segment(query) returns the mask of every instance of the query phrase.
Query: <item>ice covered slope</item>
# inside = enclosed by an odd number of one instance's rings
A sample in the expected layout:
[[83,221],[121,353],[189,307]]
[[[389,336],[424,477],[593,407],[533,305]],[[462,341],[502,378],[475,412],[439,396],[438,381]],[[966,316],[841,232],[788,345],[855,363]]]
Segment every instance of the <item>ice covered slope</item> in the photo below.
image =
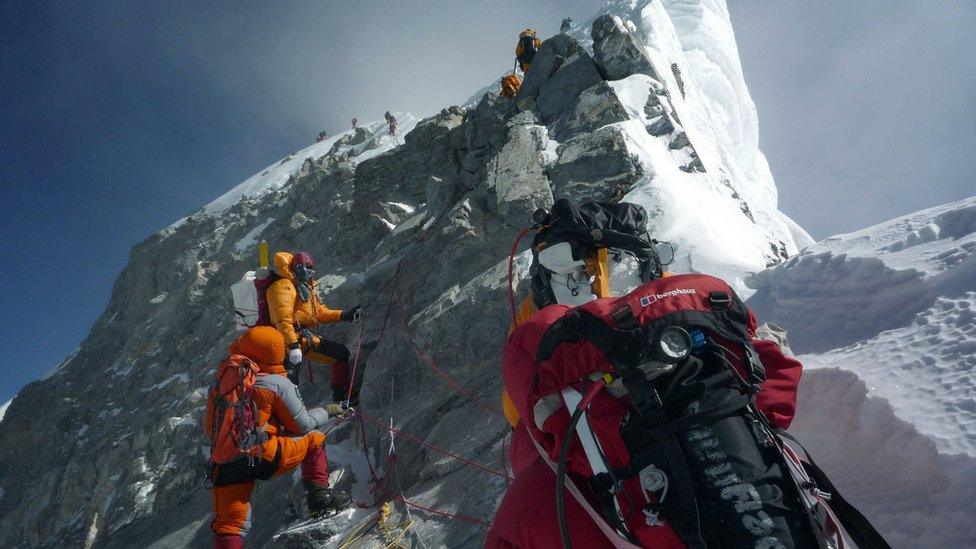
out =
[[[707,272],[725,277],[743,294],[749,294],[743,278],[787,258],[813,242],[807,233],[777,209],[777,191],[765,158],[759,149],[757,111],[744,81],[732,27],[724,1],[647,1],[611,1],[601,12],[563,36],[552,38],[540,51],[518,97],[520,108],[537,110],[548,129],[549,149],[560,152],[560,160],[549,168],[555,194],[597,199],[622,199],[643,204],[651,215],[650,227],[654,237],[674,242],[677,256],[672,270]],[[610,183],[604,193],[575,193],[574,181],[585,178],[571,165],[583,156],[579,152],[579,129],[592,131],[609,145],[603,177]],[[564,93],[544,88],[550,77],[561,85]],[[621,185],[624,170],[616,167],[630,162],[629,178]],[[600,73],[595,76],[587,67],[591,55]],[[473,106],[489,86],[467,101]],[[533,109],[531,101],[551,103]],[[573,50],[574,43],[582,47],[582,54]]]
[[604,19],[592,27],[598,36],[582,37],[581,42],[593,49],[598,62],[609,53],[626,50],[628,41],[639,46],[650,65],[627,77],[619,63],[605,70],[614,94],[630,118],[616,124],[628,148],[643,167],[643,177],[623,199],[644,204],[652,214],[652,231],[657,238],[675,242],[677,255],[673,270],[707,272],[728,278],[742,293],[749,293],[742,283],[744,276],[776,263],[812,243],[812,239],[777,208],[777,192],[765,158],[758,146],[758,122],[755,106],[745,85],[731,23],[724,1],[673,1],[657,2],[611,2],[606,11],[615,18],[613,29]]
[[910,214],[863,230],[826,239],[779,266],[755,275],[749,282],[757,291],[749,303],[763,320],[776,322],[790,329],[792,341],[806,369],[796,427],[810,442],[823,464],[882,527],[885,534],[904,543],[924,538],[927,546],[972,546],[976,541],[976,527],[958,518],[976,513],[976,281],[976,201],[976,197]]
[[832,366],[852,371],[866,381],[871,393],[889,401],[897,414],[937,441],[940,451],[976,456],[976,294],[976,197],[918,212],[856,232],[828,238],[776,268],[757,274],[750,282],[758,291],[749,303],[766,319],[791,327],[793,347],[800,352],[819,352],[805,355],[810,367]]

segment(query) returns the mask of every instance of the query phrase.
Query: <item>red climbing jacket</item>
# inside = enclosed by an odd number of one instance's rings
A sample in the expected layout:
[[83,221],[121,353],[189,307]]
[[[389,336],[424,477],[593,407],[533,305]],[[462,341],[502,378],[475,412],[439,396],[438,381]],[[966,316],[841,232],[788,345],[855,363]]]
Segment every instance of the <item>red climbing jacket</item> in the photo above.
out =
[[[609,318],[613,309],[626,301],[639,321],[641,313],[674,317],[689,309],[707,314],[709,295],[713,292],[732,294],[738,315],[736,319],[765,369],[765,379],[754,398],[754,405],[775,428],[786,429],[792,421],[796,405],[796,392],[802,367],[796,359],[787,355],[776,341],[756,338],[756,319],[723,281],[706,275],[681,275],[649,281],[627,296],[594,300],[575,309],[566,305],[549,305],[511,333],[503,357],[504,385],[521,418],[514,432],[509,456],[515,478],[500,505],[484,546],[490,548],[563,548],[555,503],[556,478],[550,464],[558,461],[561,438],[570,418],[559,392],[569,386],[583,393],[601,373],[614,370],[604,353],[593,341],[565,336],[553,337],[561,320],[577,316],[579,311],[587,311],[595,317]],[[590,513],[602,514],[600,499],[587,481],[594,474],[577,438],[567,461],[568,474],[591,508],[588,512],[575,497],[565,495],[565,512],[573,547],[635,547],[604,521],[603,528],[611,528],[608,535]],[[627,465],[631,458],[621,436],[621,423],[628,412],[630,396],[612,396],[609,388],[597,391],[586,414],[608,462],[615,467]],[[640,482],[632,478],[623,484],[626,499],[636,506],[631,512],[620,511],[627,519],[626,527],[641,547],[678,548],[687,547],[668,520],[645,520]],[[716,335],[717,340],[728,344],[730,361],[745,380],[751,376],[746,352]]]

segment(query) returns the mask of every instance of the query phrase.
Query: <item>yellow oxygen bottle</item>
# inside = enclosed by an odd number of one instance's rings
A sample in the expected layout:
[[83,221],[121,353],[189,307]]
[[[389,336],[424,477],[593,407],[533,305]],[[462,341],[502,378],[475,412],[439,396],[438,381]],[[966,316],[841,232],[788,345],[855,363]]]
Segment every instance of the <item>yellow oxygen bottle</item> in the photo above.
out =
[[267,269],[269,265],[269,248],[268,244],[266,240],[262,240],[259,245],[259,268],[263,269]]

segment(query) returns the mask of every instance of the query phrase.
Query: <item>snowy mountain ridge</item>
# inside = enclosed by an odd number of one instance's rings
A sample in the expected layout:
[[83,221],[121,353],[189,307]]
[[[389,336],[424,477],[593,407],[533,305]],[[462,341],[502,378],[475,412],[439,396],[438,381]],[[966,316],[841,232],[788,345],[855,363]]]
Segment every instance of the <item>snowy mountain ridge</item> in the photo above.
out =
[[[258,199],[269,193],[282,189],[300,170],[307,159],[317,160],[330,155],[338,162],[347,162],[347,168],[352,169],[358,164],[385,152],[395,147],[403,141],[398,136],[390,135],[386,121],[372,121],[352,129],[347,130],[291,154],[260,171],[201,208],[199,215],[219,215],[245,198]],[[412,114],[395,112],[398,122],[398,134],[402,136],[412,130],[418,121]],[[188,217],[179,219],[162,232],[167,233],[184,223]]]
[[779,265],[754,275],[747,282],[756,292],[748,302],[760,318],[789,328],[791,341],[805,367],[799,395],[798,413],[791,430],[798,434],[843,492],[871,519],[894,547],[968,547],[976,543],[976,530],[970,519],[976,512],[976,346],[976,196],[897,218],[865,229],[825,239]]

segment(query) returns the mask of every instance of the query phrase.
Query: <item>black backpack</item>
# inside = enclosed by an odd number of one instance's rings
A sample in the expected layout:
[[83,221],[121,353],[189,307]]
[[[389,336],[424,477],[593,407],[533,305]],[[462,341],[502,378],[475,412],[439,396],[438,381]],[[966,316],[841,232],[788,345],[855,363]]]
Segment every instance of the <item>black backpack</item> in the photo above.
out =
[[533,240],[533,262],[531,270],[531,289],[535,305],[540,309],[557,302],[550,287],[550,273],[538,263],[538,252],[550,245],[561,242],[567,242],[572,246],[574,258],[581,259],[597,248],[608,248],[631,255],[637,259],[641,281],[646,282],[663,275],[663,268],[655,244],[646,231],[648,217],[645,209],[637,204],[622,202],[614,204],[587,201],[577,206],[567,199],[563,198],[556,201],[550,212],[537,211],[534,220],[542,226]]
[[[793,437],[775,428],[753,402],[766,378],[766,367],[751,342],[748,308],[725,282],[707,275],[685,274],[648,282],[624,297],[594,300],[567,313],[549,326],[536,348],[537,381],[549,391],[576,377],[596,379],[599,372],[611,372],[620,383],[610,396],[628,401],[630,408],[623,416],[618,430],[627,454],[612,442],[599,451],[607,470],[587,479],[605,520],[633,543],[639,543],[635,529],[643,527],[641,512],[655,522],[662,515],[690,549],[732,549],[743,547],[806,549],[883,549],[890,546],[863,515],[846,502]],[[570,449],[585,408],[577,406],[558,442],[549,442],[561,450],[558,468],[557,509],[565,508],[560,500]],[[632,496],[625,483],[639,482],[642,487],[657,494],[659,501],[645,504]],[[593,434],[607,430],[591,426],[616,417],[605,406],[588,418]],[[556,419],[545,432],[558,437],[562,424]],[[580,344],[584,342],[597,349],[605,363]],[[644,486],[646,472],[658,482],[656,487]],[[627,463],[617,468],[607,465],[615,460]],[[560,511],[561,528],[564,532],[565,515]],[[620,506],[621,497],[631,502]]]
[[522,54],[516,59],[522,63],[530,64],[534,58],[535,54],[538,52],[535,44],[536,36],[527,35],[527,36],[520,37],[519,42],[522,48]]

